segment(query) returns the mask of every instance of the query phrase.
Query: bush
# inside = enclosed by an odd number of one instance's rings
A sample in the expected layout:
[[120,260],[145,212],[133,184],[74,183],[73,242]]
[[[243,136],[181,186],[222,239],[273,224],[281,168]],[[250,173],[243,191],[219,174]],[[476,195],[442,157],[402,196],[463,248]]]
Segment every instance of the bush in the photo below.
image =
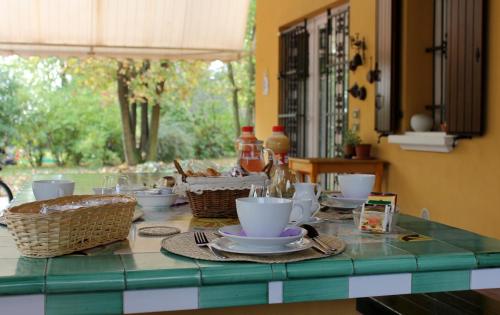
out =
[[226,130],[224,130],[221,126],[213,124],[215,125],[206,125],[198,126],[195,131],[196,142],[195,143],[195,155],[197,159],[203,159],[216,158],[234,154],[233,147],[233,140]]
[[185,126],[181,123],[174,123],[163,120],[159,130],[158,149],[158,159],[165,162],[169,162],[175,159],[191,159],[194,155],[194,140],[192,134],[190,134]]

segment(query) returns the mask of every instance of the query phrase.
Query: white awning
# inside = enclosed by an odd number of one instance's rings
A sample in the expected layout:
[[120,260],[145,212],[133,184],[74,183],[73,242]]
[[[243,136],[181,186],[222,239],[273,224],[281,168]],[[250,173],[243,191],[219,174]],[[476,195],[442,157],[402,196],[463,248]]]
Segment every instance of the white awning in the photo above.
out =
[[242,56],[249,4],[249,0],[0,0],[0,54],[38,55],[49,56],[72,56],[95,55],[119,57],[156,58],[175,59],[234,60]]

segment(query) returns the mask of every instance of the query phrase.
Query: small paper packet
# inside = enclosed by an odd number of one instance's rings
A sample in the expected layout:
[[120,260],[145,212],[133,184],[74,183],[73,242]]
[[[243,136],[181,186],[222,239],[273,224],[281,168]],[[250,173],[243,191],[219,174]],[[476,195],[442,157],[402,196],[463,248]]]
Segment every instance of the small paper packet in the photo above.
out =
[[358,227],[362,232],[383,233],[389,232],[391,224],[392,218],[392,209],[393,207],[389,204],[374,204],[366,203],[362,205],[362,210],[360,214],[359,227]]

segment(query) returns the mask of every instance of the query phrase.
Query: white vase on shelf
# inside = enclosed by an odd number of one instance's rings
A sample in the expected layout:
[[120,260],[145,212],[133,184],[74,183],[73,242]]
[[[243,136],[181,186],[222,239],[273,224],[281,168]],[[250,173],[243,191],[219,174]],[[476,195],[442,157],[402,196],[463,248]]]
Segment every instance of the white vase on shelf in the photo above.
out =
[[431,131],[433,126],[433,121],[431,117],[425,114],[416,114],[412,116],[410,122],[411,129],[417,132],[424,132]]

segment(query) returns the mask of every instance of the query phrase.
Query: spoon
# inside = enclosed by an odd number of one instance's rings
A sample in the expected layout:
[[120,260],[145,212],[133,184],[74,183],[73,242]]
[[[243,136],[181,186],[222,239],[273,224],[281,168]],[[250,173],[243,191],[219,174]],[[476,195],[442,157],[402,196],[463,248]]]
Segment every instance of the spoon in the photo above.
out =
[[330,254],[336,250],[331,248],[322,241],[319,238],[319,233],[313,226],[306,224],[304,224],[300,226],[305,229],[307,232],[307,236],[311,239],[320,247],[325,251],[326,251],[325,254]]

